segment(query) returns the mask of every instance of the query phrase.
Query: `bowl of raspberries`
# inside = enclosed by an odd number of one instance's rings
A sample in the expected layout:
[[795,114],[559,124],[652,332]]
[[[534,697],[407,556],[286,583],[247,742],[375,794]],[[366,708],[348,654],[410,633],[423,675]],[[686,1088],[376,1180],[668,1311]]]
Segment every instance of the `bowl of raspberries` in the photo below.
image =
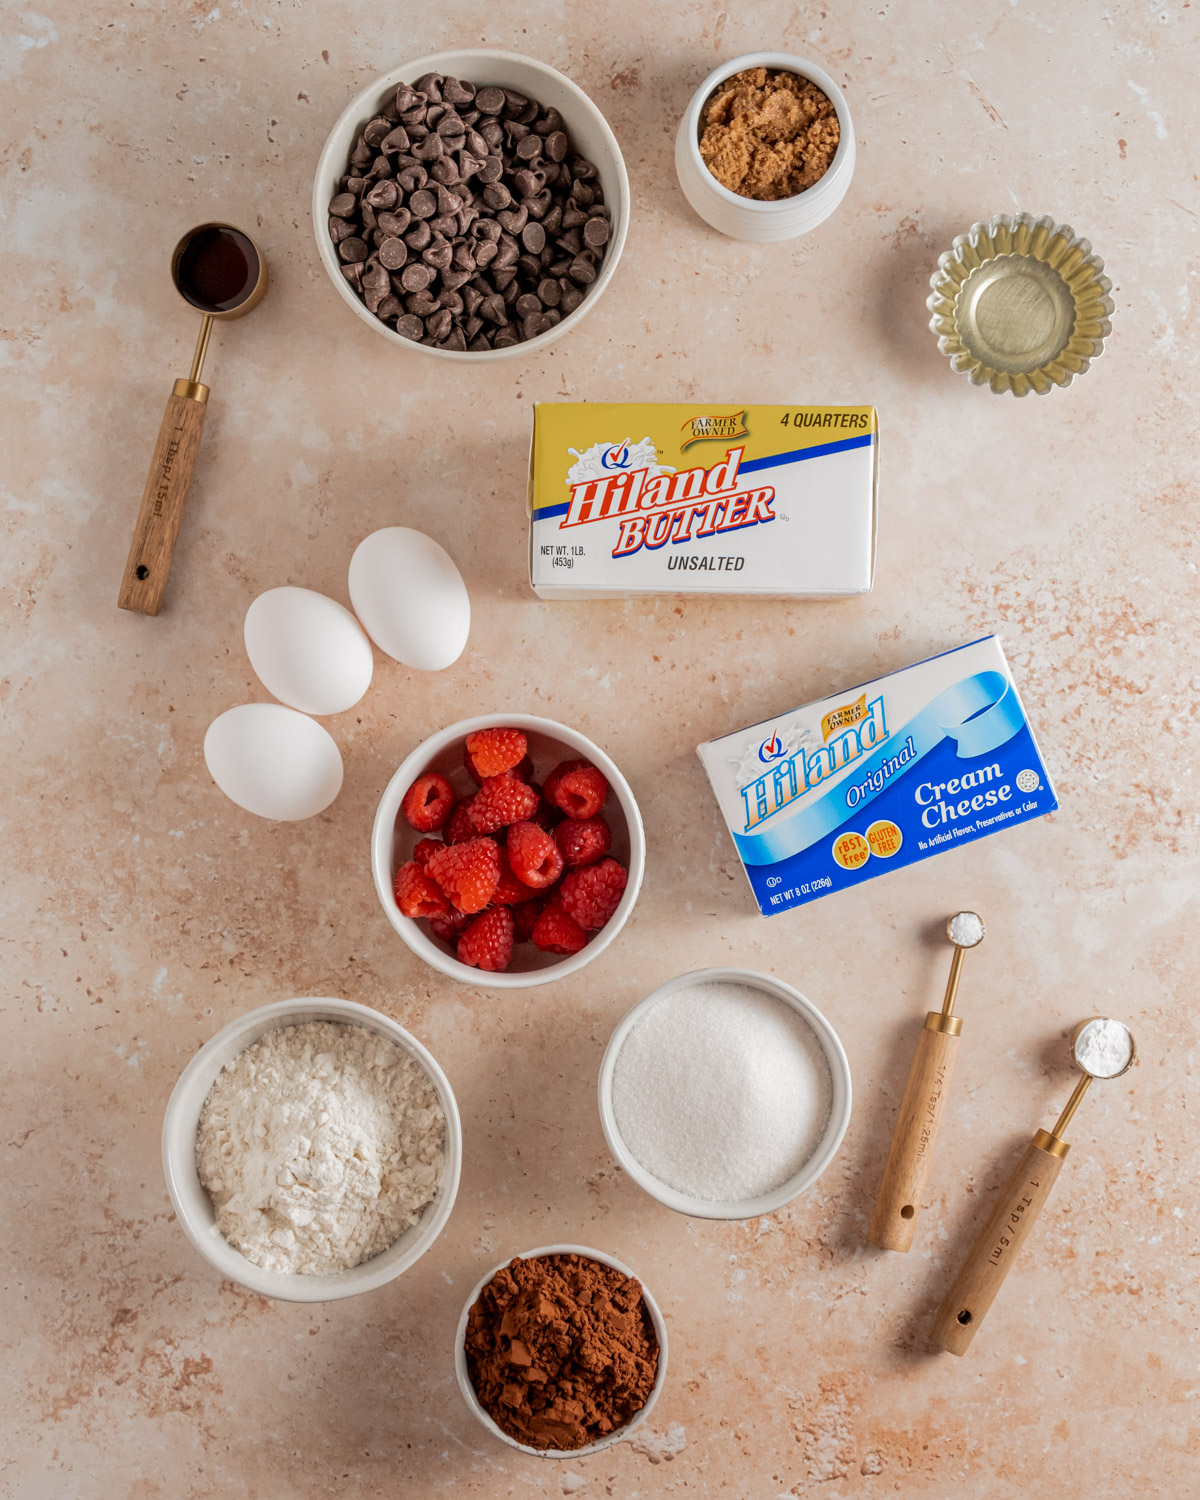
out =
[[423,742],[400,766],[381,797],[372,832],[372,867],[377,893],[389,921],[412,950],[440,972],[466,983],[496,988],[518,988],[551,982],[576,972],[607,947],[624,925],[635,903],[644,871],[645,843],[640,813],[629,786],[611,759],[585,736],[553,720],[517,715],[502,720],[489,716],[460,721]]

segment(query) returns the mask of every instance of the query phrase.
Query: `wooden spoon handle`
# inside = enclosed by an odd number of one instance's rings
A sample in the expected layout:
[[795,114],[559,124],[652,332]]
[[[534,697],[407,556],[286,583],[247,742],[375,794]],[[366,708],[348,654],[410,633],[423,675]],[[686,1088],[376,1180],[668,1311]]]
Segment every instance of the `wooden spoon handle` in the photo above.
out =
[[869,1243],[904,1253],[910,1249],[944,1111],[960,1039],[950,1025],[958,1026],[958,1018],[943,1017],[940,1012],[930,1012],[921,1033],[898,1114],[869,1233]]
[[208,387],[198,382],[177,380],[167,403],[143,495],[117,602],[121,608],[155,616],[161,611],[176,542],[179,534],[207,411]]
[[1039,1131],[1024,1153],[985,1224],[935,1318],[931,1332],[934,1341],[943,1349],[960,1356],[966,1352],[983,1318],[993,1302],[1052,1189],[1068,1147],[1049,1132]]

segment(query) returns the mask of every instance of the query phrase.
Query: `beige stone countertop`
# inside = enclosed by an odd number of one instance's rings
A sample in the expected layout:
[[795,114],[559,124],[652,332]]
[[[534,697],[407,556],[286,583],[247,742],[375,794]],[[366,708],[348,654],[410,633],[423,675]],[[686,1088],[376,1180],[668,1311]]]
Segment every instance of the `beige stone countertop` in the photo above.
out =
[[[0,1088],[0,1492],[24,1500],[306,1500],[320,1496],[847,1497],[1192,1496],[1200,1489],[1195,955],[1198,829],[1197,272],[1200,8],[1178,3],[821,3],[366,6],[345,0],[33,0],[0,5],[3,491],[3,1084]],[[583,324],[539,356],[458,370],[389,346],[341,306],[319,265],[308,212],[313,169],[327,130],[354,92],[407,57],[472,44],[521,50],[561,68],[599,103],[622,144],[633,189],[633,226],[612,287]],[[173,1221],[159,1163],[162,1109],[185,1061],[224,1023],[256,1005],[300,994],[351,997],[401,1020],[440,1058],[461,1102],[465,1144],[461,1193],[444,1235],[414,1269],[382,1291],[323,1307],[271,1304],[216,1278]],[[523,495],[533,401],[650,399],[876,404],[881,420],[882,491],[876,590],[841,604],[681,599],[542,604],[527,589]],[[757,914],[694,751],[696,743],[990,632],[1001,634],[1062,804],[1056,814],[768,921]],[[390,930],[371,887],[367,838],[380,789],[420,739],[468,713],[558,717],[605,745],[640,798],[648,837],[647,883],[628,927],[605,955],[561,986],[503,995],[459,987],[423,966]],[[725,1224],[684,1220],[644,1197],[608,1156],[594,1105],[595,1072],[612,1026],[647,989],[684,969],[725,962],[770,970],[807,994],[841,1031],[854,1073],[855,1113],[840,1155],[815,1188],[769,1219]],[[265,699],[243,652],[242,615],[262,589],[302,584],[346,601],[347,560],[362,536],[392,523],[428,530],[460,563],[475,610],[469,649],[449,671],[423,676],[379,655],[367,698],[328,723],[347,765],[341,797],[312,822],[270,825],[242,813],[212,786],[200,752],[205,726],[228,706]],[[591,1459],[551,1463],[517,1455],[482,1432],[459,1399],[450,1352],[462,1301],[481,1273],[510,1253],[555,1240],[592,1244],[628,1262],[655,1292],[671,1328],[670,1377],[644,1436]],[[858,169],[844,206],[811,236],[766,247],[723,240],[690,212],[674,179],[673,132],[693,89],[717,62],[764,47],[813,58],[844,88],[856,122]],[[1105,257],[1117,310],[1106,354],[1074,388],[1020,401],[971,388],[937,351],[924,302],[937,254],[976,220],[1020,207],[1068,221]],[[170,288],[167,259],[183,228],[216,215],[246,226],[266,249],[274,285],[251,319],[218,329],[207,368],[212,407],[165,613],[151,620],[117,610],[117,588],[168,383],[186,372],[197,324]],[[965,1361],[929,1349],[928,1321],[1025,1140],[1055,1118],[1073,1079],[1056,1054],[1076,1020],[1115,1013],[1136,1031],[1141,1065],[1084,1100],[1055,1195]],[[920,1016],[940,999],[949,953],[938,926],[963,905],[983,913],[990,933],[963,976],[964,1045],[917,1246],[905,1257],[866,1248],[866,1228]]]

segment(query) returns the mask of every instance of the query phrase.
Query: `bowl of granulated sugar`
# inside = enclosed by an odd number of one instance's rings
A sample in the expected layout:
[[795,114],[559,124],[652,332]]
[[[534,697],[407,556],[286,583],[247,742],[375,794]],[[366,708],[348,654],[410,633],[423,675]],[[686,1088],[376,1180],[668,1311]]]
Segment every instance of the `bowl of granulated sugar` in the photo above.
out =
[[638,1186],[667,1207],[693,1218],[746,1219],[777,1211],[815,1183],[837,1153],[849,1123],[852,1095],[850,1069],[842,1043],[824,1015],[802,994],[772,976],[737,968],[711,968],[678,976],[657,988],[629,1011],[613,1033],[600,1067],[599,1102],[602,1127],[613,1156]]

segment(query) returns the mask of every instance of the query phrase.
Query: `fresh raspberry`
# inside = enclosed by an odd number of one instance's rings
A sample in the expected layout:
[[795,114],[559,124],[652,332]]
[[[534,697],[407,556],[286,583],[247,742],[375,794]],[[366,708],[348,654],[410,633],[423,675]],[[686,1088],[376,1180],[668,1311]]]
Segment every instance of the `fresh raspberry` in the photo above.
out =
[[453,789],[447,779],[438,773],[432,772],[419,777],[405,794],[401,806],[402,811],[412,828],[422,832],[430,832],[441,828],[449,815],[454,803]]
[[461,912],[451,907],[444,915],[431,917],[429,921],[430,930],[437,937],[453,945],[464,930],[474,919],[472,914]]
[[595,931],[603,928],[610,919],[619,904],[627,883],[627,871],[614,859],[606,858],[598,864],[576,870],[567,875],[561,887],[560,897],[563,908],[586,930]]
[[485,971],[498,972],[507,969],[512,956],[514,938],[512,913],[506,906],[497,906],[477,917],[463,933],[458,942],[457,955],[459,962]]
[[[527,782],[531,779],[533,772],[533,764],[532,759],[527,753],[514,767],[497,774],[505,774]],[[478,787],[485,778],[483,773],[477,766],[464,741],[463,766]]]
[[527,889],[527,895],[531,898],[511,907],[514,924],[514,942],[526,942],[530,940],[533,929],[546,904],[547,897]]
[[527,886],[538,890],[547,888],[556,882],[563,871],[563,857],[552,836],[531,821],[522,821],[511,826],[508,831],[507,846],[509,858],[514,875]]
[[412,859],[418,866],[423,868],[431,853],[442,848],[443,845],[441,841],[423,837],[414,848]]
[[415,861],[410,861],[400,867],[395,876],[394,893],[397,905],[404,916],[411,918],[439,916],[447,912],[450,904],[445,894]]
[[486,835],[527,818],[537,809],[538,796],[530,787],[508,775],[499,775],[485,779],[472,800],[471,817],[472,825],[477,835]]
[[501,848],[500,859],[500,877],[491,901],[492,905],[514,906],[532,899],[536,893],[530,887],[517,878],[512,869],[507,854]]
[[547,802],[553,806],[557,807],[557,793],[559,785],[564,775],[580,769],[590,768],[590,762],[583,759],[573,759],[562,762],[552,770],[545,780],[543,788],[543,795]]
[[464,799],[455,806],[443,828],[443,836],[447,845],[456,845],[472,840],[477,836],[472,819],[473,796]]
[[580,820],[590,819],[599,813],[607,797],[608,784],[602,773],[594,767],[585,766],[565,773],[556,784],[553,800],[568,816]]
[[473,913],[482,911],[491,899],[499,881],[500,869],[500,850],[491,839],[477,838],[469,842],[447,846],[431,854],[424,872],[441,887],[455,907],[464,912]]
[[465,739],[465,752],[470,758],[475,768],[485,779],[512,770],[517,767],[526,755],[527,743],[525,734],[518,729],[498,727],[476,731],[467,735]]
[[608,853],[612,840],[610,828],[603,816],[598,815],[586,820],[566,818],[554,828],[554,838],[563,855],[566,866],[579,867],[593,864]]
[[539,915],[533,927],[531,937],[536,947],[545,952],[567,955],[578,953],[587,943],[587,932],[556,902],[551,902]]

